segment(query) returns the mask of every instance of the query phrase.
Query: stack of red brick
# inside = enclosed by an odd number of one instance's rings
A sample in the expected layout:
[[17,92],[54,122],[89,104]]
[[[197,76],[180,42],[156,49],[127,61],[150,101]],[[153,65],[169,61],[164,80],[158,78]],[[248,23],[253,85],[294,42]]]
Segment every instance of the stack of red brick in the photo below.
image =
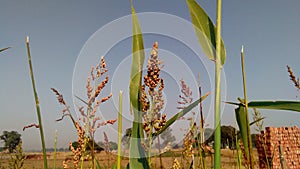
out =
[[269,160],[271,164],[273,169],[281,169],[280,157],[279,148],[281,145],[282,154],[282,158],[284,162],[284,168],[295,169],[300,169],[300,129],[295,126],[293,127],[281,127],[277,128],[273,127],[266,127],[266,130],[260,134],[256,136],[256,146],[259,156],[259,165],[261,169],[268,168],[266,161]]

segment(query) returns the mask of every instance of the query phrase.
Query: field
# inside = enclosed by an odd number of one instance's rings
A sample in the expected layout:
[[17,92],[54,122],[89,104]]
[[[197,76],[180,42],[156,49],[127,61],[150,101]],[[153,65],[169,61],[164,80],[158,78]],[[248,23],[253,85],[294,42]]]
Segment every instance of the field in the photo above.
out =
[[[225,169],[230,168],[234,169],[237,168],[237,162],[236,151],[228,149],[221,149],[221,166]],[[168,169],[172,168],[174,158],[176,158],[182,166],[184,163],[184,159],[182,159],[182,150],[174,150],[164,153],[162,157],[163,165],[163,169]],[[43,169],[43,158],[41,153],[28,152],[26,155],[27,157],[24,164],[25,168]],[[108,155],[106,152],[102,151],[103,152],[97,153],[96,158],[99,162],[102,167],[111,166],[116,163],[117,156],[112,153]],[[69,165],[72,169],[71,161],[72,162],[72,152],[57,152],[56,163],[56,168],[58,169],[63,168],[63,162],[65,159],[69,159]],[[4,167],[8,165],[8,160],[11,156],[9,154],[5,154],[1,153],[1,163]],[[49,168],[53,168],[54,162],[54,153],[47,153],[48,164]],[[159,162],[159,158],[157,157],[152,159],[154,162],[154,168],[160,168]],[[207,168],[211,168],[211,157],[209,156],[206,158]],[[129,161],[128,158],[123,158],[122,163],[122,167],[126,168],[125,167]],[[89,161],[85,161],[85,168],[89,168]],[[257,157],[256,149],[255,152],[255,156]],[[198,160],[198,157],[195,157],[196,161]]]

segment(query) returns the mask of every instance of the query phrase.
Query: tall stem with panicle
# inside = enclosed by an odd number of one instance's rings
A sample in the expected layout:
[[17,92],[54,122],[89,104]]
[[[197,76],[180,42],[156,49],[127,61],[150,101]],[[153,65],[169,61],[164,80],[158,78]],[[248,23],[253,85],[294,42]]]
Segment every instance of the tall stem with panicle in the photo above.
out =
[[28,56],[28,60],[30,71],[30,73],[32,84],[34,95],[36,105],[36,109],[38,118],[40,134],[42,146],[43,155],[44,165],[44,169],[46,169],[48,168],[47,163],[46,149],[44,137],[43,127],[42,123],[41,114],[40,110],[39,101],[35,85],[33,70],[33,66],[32,66],[30,50],[29,42],[29,38],[27,35],[26,42],[27,52]]
[[222,0],[217,0],[217,13],[216,34],[216,47],[215,68],[215,110],[214,123],[215,127],[214,142],[214,148],[215,152],[214,157],[214,168],[216,169],[220,169],[221,167],[221,155],[220,150],[221,146],[221,130],[220,126],[221,122],[220,116],[221,92],[221,85],[220,87],[221,81],[221,75],[220,77],[221,69],[221,24]]

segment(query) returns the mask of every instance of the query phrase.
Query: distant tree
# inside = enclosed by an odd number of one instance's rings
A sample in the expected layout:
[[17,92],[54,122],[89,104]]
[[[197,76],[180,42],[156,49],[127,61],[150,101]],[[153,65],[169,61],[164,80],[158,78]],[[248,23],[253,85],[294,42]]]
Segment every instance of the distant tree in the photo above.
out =
[[21,139],[21,134],[20,134],[16,131],[3,131],[3,133],[0,137],[0,139],[4,141],[5,145],[4,144],[4,149],[8,149],[10,153],[14,153],[13,152],[16,148],[19,143],[20,143]]
[[114,142],[111,141],[109,142],[110,146],[110,150],[112,151],[113,150],[117,150],[118,148],[118,144]]
[[[210,128],[205,128],[204,131],[204,142],[207,144],[213,141],[213,136],[214,130]],[[197,143],[195,146],[198,146],[198,143],[201,143],[200,142],[202,136],[203,135],[199,132],[197,136],[196,135],[195,140]],[[198,141],[199,139],[199,142]]]
[[[94,150],[97,151],[103,151],[104,149],[99,145],[95,142],[94,143]],[[91,139],[87,145],[86,150],[91,150],[93,143],[93,142]],[[76,141],[75,141],[71,143],[73,144],[72,145],[74,149],[78,149],[77,148],[79,145],[80,144]],[[70,146],[69,149],[70,151]]]
[[171,128],[167,128],[165,131],[160,134],[160,137],[163,141],[160,146],[162,148],[166,146],[167,146],[167,145],[169,142],[172,147],[174,143],[174,142],[176,139],[174,135],[172,135],[172,130]]
[[257,134],[251,134],[252,145],[254,149],[255,147],[256,149],[256,135],[259,135]]
[[212,134],[213,136],[214,130],[215,129],[209,128],[205,128],[204,133],[204,140],[206,140],[210,138],[211,136]]
[[[235,148],[235,141],[236,141],[235,137],[236,129],[234,127],[230,126],[221,126],[221,147],[224,148],[227,146],[232,149],[233,148]],[[214,134],[213,134],[206,140],[206,144],[212,142],[214,139]]]
[[124,135],[123,134],[122,140],[122,144],[126,147],[124,148],[129,148],[130,143],[130,139],[132,131],[132,128],[127,128]]
[[[109,141],[109,151],[116,150],[117,150],[118,146],[117,143],[113,142],[114,141]],[[105,143],[101,141],[97,143],[99,144],[98,145],[103,149],[105,148]]]

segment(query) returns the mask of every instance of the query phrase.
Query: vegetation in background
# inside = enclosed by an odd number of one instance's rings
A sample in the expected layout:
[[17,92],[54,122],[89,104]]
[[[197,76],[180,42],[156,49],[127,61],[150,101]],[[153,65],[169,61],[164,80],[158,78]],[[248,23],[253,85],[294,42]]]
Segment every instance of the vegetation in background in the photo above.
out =
[[12,169],[23,169],[25,158],[26,160],[26,156],[24,152],[23,154],[22,143],[22,141],[20,141],[16,148],[15,150],[14,148],[13,154],[11,154],[9,161],[9,168]]
[[20,134],[16,131],[3,131],[2,136],[1,134],[0,139],[4,141],[4,149],[9,149],[7,150],[11,153],[15,152],[14,151],[17,147],[21,141],[21,134]]
[[[153,166],[151,160],[151,150],[154,140],[158,140],[159,153],[161,146],[166,146],[175,139],[171,134],[170,126],[177,120],[181,118],[195,107],[209,95],[202,96],[199,90],[201,98],[193,102],[189,88],[182,82],[182,90],[180,112],[176,114],[167,121],[166,116],[161,114],[161,110],[164,105],[162,94],[164,83],[163,79],[159,77],[161,67],[158,55],[158,44],[154,43],[148,63],[147,68],[147,73],[144,79],[144,86],[142,83],[142,73],[145,56],[144,55],[143,37],[134,8],[132,7],[132,24],[133,28],[132,43],[132,61],[130,85],[130,103],[134,113],[134,120],[132,124],[132,128],[126,130],[126,134],[122,137],[122,142],[128,144],[130,149],[130,155],[128,167],[132,169],[149,168]],[[221,36],[221,12],[222,0],[217,0],[217,21],[215,26],[207,14],[195,0],[186,0],[198,41],[204,52],[208,58],[215,62],[215,133],[206,142],[214,140],[214,168],[221,168],[221,147],[227,146],[238,149],[238,165],[240,169],[242,163],[240,150],[242,149],[244,154],[243,158],[247,168],[254,168],[254,160],[252,148],[252,136],[250,132],[250,124],[256,124],[258,133],[263,130],[263,118],[257,109],[287,110],[300,112],[300,102],[292,101],[247,101],[246,83],[246,79],[244,59],[244,51],[241,52],[244,98],[239,100],[239,103],[227,102],[229,103],[238,106],[235,110],[236,120],[240,130],[240,134],[233,128],[226,126],[221,127],[220,114],[220,95],[221,89],[220,72],[225,61],[226,57],[226,51]],[[114,124],[117,120],[108,120],[100,123],[100,117],[96,115],[99,105],[105,102],[111,98],[112,94],[100,98],[100,94],[108,82],[109,76],[102,77],[107,73],[106,63],[103,56],[99,64],[91,68],[91,72],[87,79],[87,100],[81,98],[76,96],[86,106],[77,107],[82,116],[78,119],[73,118],[69,107],[64,100],[62,95],[54,88],[51,89],[56,95],[59,103],[63,105],[62,117],[56,121],[62,120],[66,116],[70,117],[77,131],[78,139],[76,142],[70,143],[70,149],[73,154],[73,163],[75,168],[83,168],[83,161],[88,158],[89,150],[91,153],[91,168],[101,168],[93,153],[99,148],[94,139],[96,129],[107,124]],[[190,122],[190,127],[184,139],[184,154],[187,164],[180,164],[177,158],[174,159],[172,168],[177,169],[184,167],[195,168],[195,156],[194,147],[199,146],[200,163],[204,164],[206,153],[203,140],[205,134],[203,117],[201,114],[200,127],[199,133],[194,117],[189,118]],[[10,168],[23,168],[26,157],[22,149],[21,135],[14,131],[10,132],[4,131],[0,137],[5,143],[5,147],[11,154],[10,159],[8,164]],[[38,124],[29,124],[22,129],[33,127],[39,128],[41,140],[43,156],[44,168],[48,168],[42,121],[38,97],[35,84],[29,44],[29,38],[27,37],[26,43],[30,73],[38,120]],[[106,168],[110,168],[110,151],[117,148],[117,144],[108,141],[108,137],[105,132],[103,146],[107,154],[108,159]],[[289,66],[286,66],[291,80],[297,89],[300,89],[300,83]],[[254,108],[254,122],[250,123],[249,118],[248,108]],[[64,169],[69,166],[68,161],[63,161]],[[11,47],[0,49],[1,53]],[[160,144],[159,138],[165,140]],[[268,168],[272,168],[267,160]],[[148,154],[148,161],[146,158],[146,151]],[[198,168],[207,168],[202,165]],[[120,148],[119,151],[118,157],[120,157]],[[119,133],[122,129],[120,126]]]
[[[175,136],[172,134],[172,130],[173,132],[172,128],[167,128],[160,136],[160,137],[162,140],[163,141],[160,145],[160,147],[165,147],[169,145],[171,146],[169,147],[173,147],[174,145],[174,143],[176,140]],[[158,148],[158,143],[156,147]]]

